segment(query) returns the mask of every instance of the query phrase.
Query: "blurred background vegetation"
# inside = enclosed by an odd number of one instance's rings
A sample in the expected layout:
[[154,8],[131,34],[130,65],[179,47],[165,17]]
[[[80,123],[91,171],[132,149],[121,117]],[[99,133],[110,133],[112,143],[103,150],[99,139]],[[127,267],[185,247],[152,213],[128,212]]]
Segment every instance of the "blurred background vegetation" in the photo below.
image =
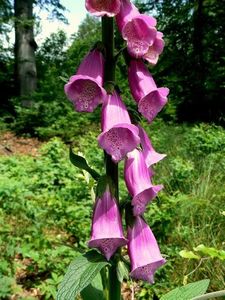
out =
[[[0,89],[1,93],[0,114],[0,265],[0,299],[55,299],[57,287],[70,261],[86,249],[90,231],[90,223],[93,201],[92,197],[95,184],[88,174],[73,167],[68,158],[68,146],[72,144],[76,153],[81,152],[88,162],[100,172],[103,172],[103,152],[98,148],[96,138],[100,132],[100,107],[93,114],[77,114],[64,94],[63,85],[76,70],[83,57],[96,41],[101,39],[101,27],[98,19],[87,16],[70,40],[62,30],[49,36],[39,47],[31,45],[35,54],[33,62],[37,71],[36,86],[32,92],[24,93],[18,88],[18,74],[15,67],[18,63],[14,48],[6,48],[4,42],[17,17],[11,1],[0,0]],[[224,128],[225,94],[225,54],[224,50],[225,38],[224,31],[225,7],[223,1],[209,0],[154,0],[144,1],[138,0],[137,4],[141,11],[153,14],[158,19],[158,29],[164,33],[166,46],[157,65],[150,70],[159,86],[168,86],[171,90],[168,104],[151,125],[142,121],[157,152],[167,153],[167,158],[155,166],[154,182],[165,184],[165,188],[148,208],[145,215],[159,242],[162,252],[166,256],[168,263],[156,274],[156,284],[152,286],[138,282],[128,282],[124,284],[124,299],[130,299],[130,289],[134,289],[136,299],[152,299],[154,293],[159,296],[171,289],[184,283],[209,278],[211,291],[224,289],[224,272],[225,184],[225,132]],[[129,93],[126,66],[121,56],[117,68],[117,81],[122,92],[123,99],[130,109],[135,109],[135,105]],[[32,5],[49,6],[52,14],[62,20],[64,8],[59,1],[41,1],[30,1]],[[12,147],[11,140],[6,136],[12,136],[20,146],[28,140],[38,144],[36,153],[26,149],[19,153]],[[121,182],[120,193],[122,199],[128,196],[122,178],[124,163],[120,163]],[[20,23],[23,30],[33,30],[35,19],[33,23]],[[123,46],[123,42],[116,32],[117,52]]]

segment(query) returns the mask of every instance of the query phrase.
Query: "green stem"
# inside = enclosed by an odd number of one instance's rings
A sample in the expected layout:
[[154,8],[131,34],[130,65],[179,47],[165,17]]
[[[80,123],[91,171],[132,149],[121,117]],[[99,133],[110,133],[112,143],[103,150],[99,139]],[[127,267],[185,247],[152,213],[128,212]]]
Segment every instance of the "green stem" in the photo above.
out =
[[[114,89],[115,77],[115,70],[114,47],[114,22],[113,18],[103,17],[102,20],[102,41],[105,47],[105,56],[106,60],[105,65],[104,86],[108,93],[112,93]],[[107,300],[121,300],[121,285],[117,278],[116,267],[115,259],[113,265],[109,268],[108,277],[108,282],[109,296]],[[109,155],[105,153],[105,161],[106,173],[112,180],[114,184],[115,190],[115,197],[119,200],[118,176],[118,165],[114,163]]]
[[108,300],[109,298],[108,280],[106,279],[108,279],[107,270],[108,272],[107,268],[104,268],[100,271],[101,277],[102,282],[103,290],[104,299],[107,299]]

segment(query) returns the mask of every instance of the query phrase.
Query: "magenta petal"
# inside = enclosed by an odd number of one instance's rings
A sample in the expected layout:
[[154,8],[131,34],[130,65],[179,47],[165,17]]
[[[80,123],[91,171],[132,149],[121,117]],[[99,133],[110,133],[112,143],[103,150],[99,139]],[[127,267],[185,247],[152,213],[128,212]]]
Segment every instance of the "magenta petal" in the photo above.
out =
[[144,63],[140,60],[131,60],[128,71],[128,78],[131,92],[136,102],[138,102],[149,93],[152,91],[157,89],[157,87],[154,80]]
[[76,75],[72,76],[69,81],[64,88],[67,96],[74,104],[76,111],[81,112],[91,112],[99,105],[97,104],[103,103],[106,97],[106,92],[102,86],[103,85],[104,67],[104,59],[102,53],[96,49],[89,52],[85,57],[79,67]]
[[151,92],[140,100],[138,104],[138,111],[150,122],[154,121],[153,120],[159,112],[160,112],[167,102],[167,97],[164,96],[163,93],[160,92],[160,88],[156,90]]
[[157,63],[159,56],[162,52],[165,44],[162,38],[163,36],[164,35],[160,32],[157,32],[156,38],[152,46],[150,46],[147,52],[143,57],[145,59],[151,64],[154,65]]
[[78,69],[76,75],[83,75],[88,76],[96,80],[97,83],[102,86],[103,84],[104,70],[104,66],[105,60],[102,53],[99,50],[95,49],[91,51],[85,56]]
[[130,55],[136,57],[136,58],[141,57],[148,52],[149,47],[153,45],[157,32],[155,28],[156,20],[152,17],[146,15],[140,14],[137,8],[128,0],[122,0],[121,4],[121,8],[120,12],[116,17],[117,24],[119,29],[122,34],[123,38],[127,41],[127,45],[128,51]]
[[119,14],[117,14],[116,19],[117,25],[119,29],[119,30],[121,33],[124,26],[127,22],[133,20],[131,19],[140,14],[138,10],[134,4],[129,1],[131,0],[121,0],[121,8]]
[[158,90],[163,97],[167,97],[169,93],[169,89],[165,87],[160,87],[162,88],[158,88]]
[[131,92],[136,102],[138,102],[138,109],[141,114],[150,122],[154,119],[157,114],[164,106],[167,102],[167,96],[169,92],[169,89],[163,87],[158,89],[152,76],[145,65],[141,60],[132,60],[129,67],[128,74],[129,83]]
[[116,91],[111,95],[107,95],[107,99],[103,105],[102,110],[101,119],[101,123],[102,131],[106,131],[110,129],[115,125],[123,123],[131,124],[131,122],[127,109],[120,96]]
[[114,126],[109,130],[100,134],[98,138],[98,140],[100,147],[104,149],[109,155],[111,155],[113,161],[117,163],[118,162],[124,158],[128,152],[132,151],[138,145],[140,141],[140,139],[138,135],[138,129],[135,125],[129,124],[118,124]]
[[150,179],[150,175],[146,164],[142,152],[136,149],[131,152],[127,154],[127,157],[125,161],[124,174],[124,176],[127,188],[132,197],[136,196],[137,195],[143,191],[151,187],[152,187],[152,185]]
[[103,132],[99,135],[98,140],[100,147],[104,149],[109,155],[111,155],[114,162],[117,162],[124,158],[126,154],[134,149],[139,144],[140,140],[138,134],[139,130],[136,126],[131,124],[130,118],[126,108],[119,95],[116,91],[112,95],[108,95],[107,101],[103,104],[102,111],[101,127]]
[[152,168],[150,167],[148,167],[150,177],[151,179],[154,175],[155,174]]
[[144,129],[140,126],[138,126],[139,130],[139,134],[143,151],[142,151],[146,164],[148,168],[152,165],[158,162],[167,156],[165,155],[167,154],[161,154],[156,152],[154,149],[148,136]]
[[133,208],[133,212],[134,216],[138,216],[143,214],[145,211],[147,204],[153,200],[157,195],[159,191],[163,188],[163,185],[159,185],[155,186],[152,186],[133,197],[132,202]]
[[88,76],[80,75],[75,75],[71,77],[69,82],[65,85],[64,89],[66,94],[70,101],[72,101],[75,107],[75,110],[79,112],[93,112],[96,107],[103,102],[106,96],[106,91],[100,86],[96,80]]
[[122,35],[123,37],[127,42],[128,51],[130,55],[136,58],[140,58],[144,56],[143,55],[147,53],[150,46],[153,45],[154,41],[155,40],[157,31],[155,27],[151,26],[150,27],[147,21],[146,23],[146,16],[142,16],[141,14],[133,18],[125,24],[122,31]]
[[105,15],[109,17],[112,17],[118,14],[120,10],[121,1],[119,0],[86,0],[85,5],[87,10],[92,14],[96,16],[103,16]]
[[157,24],[157,22],[155,18],[151,16],[149,16],[145,14],[141,14],[143,20],[145,20],[145,21],[148,25],[149,26],[155,27]]
[[124,174],[125,181],[127,188],[129,192],[133,198],[132,200],[133,210],[134,215],[139,215],[143,213],[148,203],[155,198],[158,192],[162,189],[162,185],[153,186],[150,177],[150,173],[146,164],[142,151],[136,149],[131,152],[127,154],[127,157],[125,161]]
[[131,262],[131,272],[130,274],[133,278],[146,281],[150,283],[154,283],[154,274],[157,269],[164,264],[165,264],[166,260],[162,257],[156,240],[150,228],[141,217],[136,217],[135,222],[132,227],[128,227],[128,251]]
[[124,246],[128,242],[124,237],[123,233],[121,217],[116,199],[110,193],[108,188],[101,197],[96,199],[96,200],[92,222],[91,238],[88,244],[89,247],[93,247],[99,249],[105,257],[109,260],[112,255],[114,254],[118,247]]

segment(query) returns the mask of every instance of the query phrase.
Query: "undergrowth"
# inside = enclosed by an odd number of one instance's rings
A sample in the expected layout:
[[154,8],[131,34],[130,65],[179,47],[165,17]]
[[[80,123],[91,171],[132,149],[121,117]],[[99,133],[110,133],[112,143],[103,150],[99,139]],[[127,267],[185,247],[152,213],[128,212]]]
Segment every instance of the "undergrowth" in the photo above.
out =
[[[90,221],[93,202],[93,190],[96,184],[87,174],[75,168],[70,162],[68,156],[68,146],[59,138],[53,138],[42,146],[38,155],[34,157],[27,155],[0,156],[0,300],[17,294],[19,299],[35,299],[32,293],[36,288],[36,293],[43,299],[55,299],[56,289],[69,262],[86,249],[90,231]],[[210,290],[217,290],[222,289],[224,285],[224,266],[218,258],[205,258],[200,265],[198,260],[182,258],[178,253],[182,250],[190,250],[201,244],[218,249],[224,248],[224,240],[223,231],[225,227],[224,204],[225,200],[225,149],[225,131],[220,127],[201,124],[193,126],[168,124],[158,121],[150,126],[143,124],[147,130],[157,152],[166,153],[167,157],[154,168],[155,175],[153,181],[164,185],[164,189],[148,208],[145,216],[159,242],[160,247],[168,262],[157,274],[155,279],[156,284],[152,286],[144,284],[139,287],[136,299],[148,299],[155,293],[160,295],[186,281],[191,282],[208,277],[211,281]],[[69,139],[73,146],[76,153],[80,152],[98,172],[102,172],[102,154],[97,145],[96,138],[100,131],[93,125],[88,124],[88,130]],[[126,198],[126,190],[123,183],[120,187],[121,199]],[[120,163],[120,174],[123,175],[123,163]],[[73,130],[78,132],[78,127]]]

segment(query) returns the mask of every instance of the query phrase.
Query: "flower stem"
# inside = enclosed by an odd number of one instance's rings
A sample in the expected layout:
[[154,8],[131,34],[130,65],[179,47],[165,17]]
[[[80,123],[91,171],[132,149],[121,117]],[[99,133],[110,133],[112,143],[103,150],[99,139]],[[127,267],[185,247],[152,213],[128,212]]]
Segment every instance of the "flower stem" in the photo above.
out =
[[[106,58],[105,67],[104,82],[104,86],[107,92],[108,93],[112,93],[114,89],[115,81],[115,70],[114,47],[114,22],[113,18],[106,17],[102,17],[102,41],[105,47],[105,60]],[[107,300],[121,300],[121,285],[119,281],[118,281],[116,269],[116,264],[113,263],[109,269],[108,278],[108,282],[109,296]],[[118,165],[114,163],[109,155],[105,153],[105,161],[106,173],[111,179],[114,184],[115,192],[116,199],[119,200],[118,177]],[[115,258],[114,261],[115,262]]]

